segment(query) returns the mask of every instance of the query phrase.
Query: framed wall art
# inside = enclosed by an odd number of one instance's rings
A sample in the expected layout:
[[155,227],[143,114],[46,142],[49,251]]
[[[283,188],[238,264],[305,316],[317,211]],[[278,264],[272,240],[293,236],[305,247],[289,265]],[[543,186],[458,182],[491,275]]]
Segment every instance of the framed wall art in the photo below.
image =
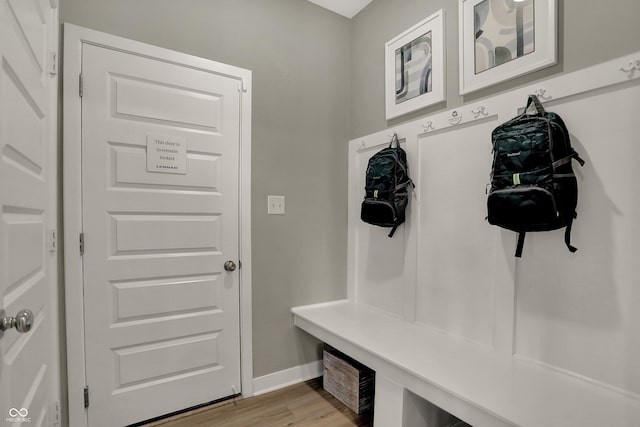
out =
[[443,101],[445,97],[444,87],[445,77],[444,63],[445,57],[443,11],[439,11],[398,35],[385,44],[385,83],[386,119],[388,120],[427,106]]
[[464,94],[550,66],[557,63],[557,48],[556,33],[557,23],[556,0],[459,0],[460,52],[460,93]]

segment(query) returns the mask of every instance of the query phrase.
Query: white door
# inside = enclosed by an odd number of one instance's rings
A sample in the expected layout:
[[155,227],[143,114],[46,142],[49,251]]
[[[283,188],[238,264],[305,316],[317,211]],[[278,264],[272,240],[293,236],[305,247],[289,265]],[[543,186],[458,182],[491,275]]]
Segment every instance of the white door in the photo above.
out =
[[55,44],[54,35],[57,30],[57,14],[49,5],[49,1],[29,0],[1,0],[0,5],[0,320],[6,318],[5,328],[13,325],[10,319],[26,308],[34,314],[30,331],[23,323],[19,333],[15,326],[0,332],[0,425],[51,426],[57,419],[48,408],[54,407],[55,394],[53,390],[58,373],[56,353],[57,349],[52,339],[57,332],[55,263],[56,255],[47,249],[47,235],[55,220],[55,161],[51,154],[55,148],[52,127],[56,119],[53,104],[56,81],[48,72],[47,53]]
[[86,373],[89,392],[89,425],[110,427],[128,425],[240,392],[239,270],[225,271],[225,262],[239,263],[239,188],[240,94],[238,80],[202,69],[84,43],[82,53],[82,208],[85,251],[83,257],[84,278]]

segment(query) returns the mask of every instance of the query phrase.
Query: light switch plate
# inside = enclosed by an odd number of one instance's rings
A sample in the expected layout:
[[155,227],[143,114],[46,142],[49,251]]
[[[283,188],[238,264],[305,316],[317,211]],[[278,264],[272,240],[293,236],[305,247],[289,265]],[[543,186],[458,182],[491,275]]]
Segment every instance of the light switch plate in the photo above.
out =
[[285,196],[268,195],[268,214],[272,214],[283,215],[285,214]]

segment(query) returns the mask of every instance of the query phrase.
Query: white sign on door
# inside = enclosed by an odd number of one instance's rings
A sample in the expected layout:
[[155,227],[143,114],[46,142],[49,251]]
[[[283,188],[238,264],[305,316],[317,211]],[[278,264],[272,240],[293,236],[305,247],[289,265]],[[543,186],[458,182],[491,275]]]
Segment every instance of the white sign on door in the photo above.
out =
[[147,134],[147,172],[154,172],[180,174],[186,174],[186,158],[187,148],[185,139],[178,137],[172,137],[153,134]]

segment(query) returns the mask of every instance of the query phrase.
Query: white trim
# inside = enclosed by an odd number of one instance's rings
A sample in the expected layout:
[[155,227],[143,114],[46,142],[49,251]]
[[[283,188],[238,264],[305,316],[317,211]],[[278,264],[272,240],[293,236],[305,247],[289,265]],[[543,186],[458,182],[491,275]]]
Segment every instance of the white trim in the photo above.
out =
[[240,310],[241,384],[243,396],[253,396],[253,366],[252,311],[252,274],[251,241],[251,146],[252,136],[251,132],[252,86],[251,71],[246,71],[247,76],[243,78],[241,88],[242,93],[241,100],[240,157],[240,177],[239,188],[240,194],[239,198],[240,256],[241,263],[240,274]]
[[302,365],[300,365],[253,379],[254,396],[263,394],[305,381],[322,376],[323,367],[322,360],[321,360]]
[[81,138],[81,105],[78,98],[78,85],[71,82],[76,82],[81,68],[81,36],[75,28],[65,24],[64,28],[63,115],[63,178],[64,244],[65,251],[64,258],[66,320],[68,415],[70,425],[87,426],[87,420],[83,404],[83,388],[86,382],[85,375],[83,290],[82,285],[82,265],[78,249],[78,240],[81,229],[81,154],[79,149]]
[[347,256],[347,299],[353,303],[356,299],[356,283],[358,283],[358,278],[356,264],[357,259],[356,254],[359,252],[356,229],[361,217],[357,214],[361,201],[364,197],[364,193],[357,185],[358,181],[357,154],[359,147],[367,147],[363,139],[360,144],[352,143],[348,144],[348,203]]
[[[49,81],[50,98],[49,103],[48,125],[49,139],[48,143],[49,155],[49,195],[48,228],[56,230],[56,251],[50,254],[49,264],[50,280],[50,319],[51,325],[49,330],[51,350],[50,358],[51,374],[51,381],[50,388],[47,393],[52,401],[47,409],[55,411],[55,405],[59,405],[57,413],[60,421],[62,410],[61,406],[62,378],[61,340],[60,326],[62,317],[60,287],[62,283],[59,272],[60,252],[60,218],[58,213],[60,190],[58,183],[59,172],[58,151],[58,94],[59,74],[51,74],[47,72],[45,76]],[[47,48],[50,52],[58,52],[59,46],[59,9],[51,4],[48,40],[49,44]]]
[[251,170],[251,71],[236,67],[150,45],[65,23],[64,30],[63,148],[64,240],[65,254],[64,259],[69,413],[69,425],[81,427],[89,424],[84,406],[83,389],[86,384],[85,365],[84,334],[83,281],[82,261],[78,249],[78,242],[82,221],[81,174],[81,105],[78,89],[78,79],[82,69],[82,44],[86,43],[123,51],[141,53],[146,56],[199,69],[210,70],[242,81],[240,145],[240,254],[242,265],[240,284],[240,302],[241,378],[242,394],[250,397],[253,393],[251,290]]

